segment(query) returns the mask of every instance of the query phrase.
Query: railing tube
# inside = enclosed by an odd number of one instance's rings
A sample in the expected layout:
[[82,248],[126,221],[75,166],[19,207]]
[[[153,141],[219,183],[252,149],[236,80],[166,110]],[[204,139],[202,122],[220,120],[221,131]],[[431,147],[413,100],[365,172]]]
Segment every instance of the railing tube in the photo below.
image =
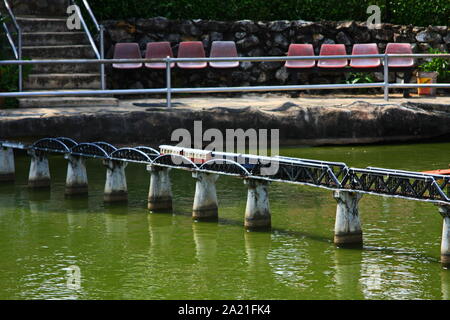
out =
[[[102,61],[104,58],[104,27],[102,24],[100,27],[100,54]],[[101,74],[101,89],[104,90],[106,89],[105,69],[105,64],[101,64],[100,68]]]
[[87,0],[83,0],[83,3],[94,24],[98,32],[100,30],[102,26],[98,24],[98,22]]
[[[18,59],[19,61],[22,60],[22,32],[20,28],[18,31]],[[21,63],[19,66],[18,86],[19,92],[22,92],[23,90],[23,66]]]
[[167,108],[171,108],[172,107],[171,102],[171,95],[172,91],[171,84],[171,58],[168,56],[167,55],[166,62],[166,80],[167,94],[166,98],[167,102]]
[[389,101],[389,68],[388,64],[389,60],[389,57],[386,53],[384,56],[384,99],[385,101]]

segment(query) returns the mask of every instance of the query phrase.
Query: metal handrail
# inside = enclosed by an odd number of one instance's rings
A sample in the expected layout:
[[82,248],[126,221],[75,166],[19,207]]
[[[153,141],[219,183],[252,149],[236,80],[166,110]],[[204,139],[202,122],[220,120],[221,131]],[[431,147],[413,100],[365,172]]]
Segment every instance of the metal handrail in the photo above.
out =
[[101,30],[101,28],[87,0],[83,0],[83,3],[93,22],[98,32],[99,31]]
[[97,58],[98,59],[102,58],[101,57],[96,44],[88,28],[80,9],[79,6],[75,4],[76,11],[77,15],[80,20],[82,27],[87,36],[91,46],[94,51],[95,54]]
[[[73,0],[69,1],[76,6],[76,11],[81,23],[85,33],[96,56],[98,60],[104,60],[104,29],[103,25],[100,25],[97,20],[87,0],[83,0],[82,2],[90,17],[96,29],[99,33],[99,40],[100,48],[98,48],[86,23],[79,7]],[[101,89],[105,90],[106,86],[105,73],[105,65],[101,63],[100,67],[101,81]]]
[[[10,17],[17,32],[17,47],[6,23],[4,21],[2,24],[5,31],[6,36],[11,47],[13,51],[15,57],[18,61],[22,61],[22,31],[12,10],[7,0],[4,0],[4,4],[9,16]],[[21,63],[19,63],[19,73],[18,86],[20,93],[23,89],[23,67]],[[1,12],[0,17],[2,17]]]
[[[169,59],[171,63],[182,62],[247,62],[251,61],[256,62],[261,62],[265,61],[274,62],[297,60],[313,60],[346,59],[348,60],[353,59],[376,58],[384,59],[385,57],[392,58],[404,57],[405,58],[426,58],[433,57],[450,58],[450,54],[367,54],[365,55],[347,55],[325,56],[275,56],[253,57],[216,57],[194,58],[150,58],[128,59],[63,59],[41,60],[28,60],[21,62],[24,64],[101,64],[138,63],[150,63],[161,62],[166,63]],[[0,60],[0,64],[19,64],[16,61]]]
[[[8,26],[3,21],[2,26],[5,32],[6,37],[10,45],[16,59],[19,59],[19,56],[18,51],[15,44],[10,31],[9,30]],[[0,12],[0,19],[4,18],[3,17]]]
[[[137,94],[166,93],[167,107],[171,107],[171,93],[241,92],[281,91],[298,90],[335,89],[368,88],[384,88],[384,96],[385,100],[389,100],[389,88],[450,88],[450,83],[430,84],[390,84],[388,78],[389,66],[386,62],[393,57],[413,57],[418,58],[435,57],[450,58],[450,54],[378,54],[376,55],[353,55],[331,56],[300,56],[258,57],[242,57],[186,58],[173,58],[169,57],[165,58],[139,59],[80,59],[58,60],[32,60],[22,61],[8,60],[0,61],[0,65],[6,64],[89,64],[138,63],[164,62],[166,65],[166,88],[144,89],[92,90],[72,91],[56,91],[16,93],[12,92],[8,93],[0,93],[0,97],[20,97],[43,96],[86,96],[90,95],[127,94]],[[374,57],[383,60],[384,82],[353,84],[335,84],[301,85],[259,86],[227,87],[179,88],[171,88],[171,64],[175,62],[194,62],[255,61],[259,62],[266,61],[309,60],[336,59],[351,59],[374,58]]]

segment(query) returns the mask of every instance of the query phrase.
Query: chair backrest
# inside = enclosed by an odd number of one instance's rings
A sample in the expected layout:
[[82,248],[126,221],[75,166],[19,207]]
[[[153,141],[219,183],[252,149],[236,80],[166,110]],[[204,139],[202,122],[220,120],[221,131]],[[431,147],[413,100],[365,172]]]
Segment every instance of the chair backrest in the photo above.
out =
[[310,44],[290,44],[288,51],[288,56],[315,56],[313,46]]
[[346,49],[344,44],[323,44],[321,47],[320,54],[321,56],[336,55],[346,55]]
[[[211,48],[210,57],[238,57],[238,54],[235,42],[233,41],[213,41]],[[210,66],[214,68],[235,68],[239,66],[239,61],[228,61],[226,62],[209,62]]]
[[178,51],[178,57],[181,58],[204,58],[205,56],[205,51],[203,45],[203,43],[199,41],[186,41],[180,43]]
[[[411,44],[407,43],[388,43],[388,44],[385,51],[386,54],[411,54],[413,53],[412,49]],[[398,57],[400,58],[389,58],[389,64],[388,62],[389,67],[413,67],[414,65],[414,58],[402,57]]]
[[[169,57],[173,57],[173,52],[171,46],[169,42],[151,42],[147,44],[146,51],[145,55],[146,59],[165,58]],[[167,65],[163,62],[156,62],[152,63],[146,63],[145,66],[146,68],[155,69],[165,69]],[[175,63],[171,63],[171,68],[175,67]]]
[[[378,47],[376,43],[369,43],[365,44],[354,44],[352,52],[352,55],[364,55],[379,54]],[[381,58],[362,58],[360,59],[352,59],[350,65],[355,68],[368,68],[379,67],[381,64]]]
[[[140,59],[142,58],[140,49],[139,44],[135,43],[117,43],[114,48],[114,59]],[[119,69],[133,69],[142,67],[142,63],[127,63],[125,64],[113,64],[113,67]]]
[[210,57],[238,57],[238,54],[235,42],[233,41],[214,41],[212,44],[211,48]]
[[[347,55],[346,50],[346,48],[344,44],[324,44],[321,46],[320,55],[322,56],[345,55]],[[319,64],[318,62],[319,67],[337,68],[341,68],[347,66],[349,60],[345,59],[325,59],[323,60],[319,60]]]
[[364,55],[375,54],[379,54],[379,50],[377,44],[375,43],[368,43],[364,44],[354,44],[353,46],[352,55]]
[[[198,41],[187,41],[185,42],[181,42],[178,49],[178,58],[205,58],[205,51],[202,42]],[[207,67],[208,63],[206,62],[178,62],[177,64],[179,68],[186,69],[202,69]]]
[[147,44],[145,57],[148,59],[157,58],[166,58],[167,56],[172,57],[173,57],[173,52],[169,42],[151,42]]
[[[310,44],[290,44],[288,51],[288,56],[315,56],[313,46]],[[315,66],[316,62],[315,60],[288,60],[285,64],[286,69],[287,68],[311,68]]]

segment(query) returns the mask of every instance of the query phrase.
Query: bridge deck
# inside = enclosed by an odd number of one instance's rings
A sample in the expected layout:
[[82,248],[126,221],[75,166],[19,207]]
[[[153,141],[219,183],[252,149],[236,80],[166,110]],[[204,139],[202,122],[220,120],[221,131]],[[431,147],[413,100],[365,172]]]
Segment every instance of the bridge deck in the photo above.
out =
[[[370,167],[365,169],[348,167],[345,163],[286,157],[267,157],[243,154],[212,152],[212,159],[203,163],[195,163],[190,159],[183,156],[168,154],[161,154],[156,150],[145,146],[119,149],[105,142],[83,143],[78,143],[68,138],[46,138],[29,145],[17,142],[0,141],[0,146],[16,149],[29,150],[43,154],[49,153],[64,154],[89,158],[95,158],[116,161],[131,162],[192,171],[197,171],[227,175],[250,179],[255,179],[312,186],[332,190],[340,190],[435,203],[439,204],[450,205],[450,176],[434,173],[426,173]],[[276,168],[271,172],[270,168]]]

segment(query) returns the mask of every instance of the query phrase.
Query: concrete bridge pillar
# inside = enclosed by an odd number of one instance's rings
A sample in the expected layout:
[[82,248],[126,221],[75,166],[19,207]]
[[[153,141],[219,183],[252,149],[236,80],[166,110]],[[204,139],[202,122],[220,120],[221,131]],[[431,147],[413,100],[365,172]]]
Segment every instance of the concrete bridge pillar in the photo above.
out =
[[194,201],[193,206],[193,219],[199,221],[218,221],[218,204],[216,190],[216,182],[220,175],[198,172],[193,172],[193,178],[196,179],[196,189]]
[[359,193],[343,191],[334,191],[334,197],[338,203],[337,205],[335,227],[334,243],[339,246],[362,246],[363,242],[363,238],[361,225],[359,217],[358,203],[363,196]]
[[14,152],[12,148],[0,147],[0,181],[6,182],[7,181],[14,181],[15,179],[15,169],[14,156]]
[[125,169],[128,163],[124,162],[111,160],[104,160],[103,163],[107,169],[106,180],[104,194],[104,202],[124,202],[128,200],[127,182],[126,180]]
[[66,184],[65,195],[80,195],[88,193],[88,180],[85,161],[83,157],[78,156],[66,155],[65,157],[68,161],[67,175],[66,180]]
[[28,153],[31,157],[31,161],[29,175],[28,183],[29,187],[34,188],[39,188],[50,187],[50,177],[49,164],[48,159],[46,154],[39,152],[34,151],[36,150],[29,150]]
[[172,212],[172,192],[170,178],[169,174],[170,168],[159,167],[157,166],[149,165],[146,169],[150,172],[151,178],[148,199],[148,209],[152,211],[161,212]]
[[444,267],[450,267],[450,205],[442,205],[438,207],[441,215],[442,215],[443,219],[443,226],[441,246],[441,263],[442,263]]
[[269,201],[268,187],[269,183],[268,181],[252,179],[247,179],[243,181],[248,186],[248,192],[246,209],[245,216],[245,228],[251,230],[271,230],[271,214],[270,210]]

